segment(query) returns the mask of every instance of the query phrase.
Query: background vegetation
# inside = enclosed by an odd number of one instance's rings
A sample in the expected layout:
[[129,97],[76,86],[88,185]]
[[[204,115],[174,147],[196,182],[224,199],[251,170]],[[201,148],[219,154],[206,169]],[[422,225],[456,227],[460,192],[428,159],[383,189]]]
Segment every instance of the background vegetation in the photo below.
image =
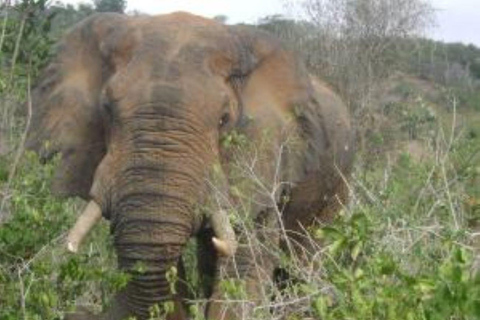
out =
[[[326,79],[340,92],[349,104],[359,132],[356,168],[350,185],[352,198],[332,225],[311,231],[312,239],[323,241],[314,260],[309,266],[278,251],[273,252],[295,281],[267,284],[270,297],[254,310],[257,319],[467,319],[480,319],[480,278],[476,276],[480,261],[475,259],[479,239],[480,196],[480,49],[472,45],[442,43],[423,38],[422,33],[435,16],[428,2],[417,0],[354,0],[311,0],[299,7],[303,19],[291,20],[278,16],[264,17],[257,26],[276,34],[305,58],[310,70]],[[68,26],[97,11],[124,11],[126,1],[105,0],[75,7],[57,2],[52,4],[44,0],[3,1],[0,14],[0,319],[61,319],[65,313],[80,305],[99,312],[107,303],[112,292],[124,285],[128,278],[115,271],[115,257],[108,240],[108,227],[105,223],[96,228],[78,255],[67,254],[63,246],[63,237],[83,205],[79,200],[61,200],[50,196],[49,187],[55,162],[41,165],[35,155],[24,151],[23,143],[30,116],[29,89],[52,51],[52,46]],[[199,275],[190,270],[188,280],[193,300],[191,304],[192,317],[200,320],[205,300],[197,286]],[[223,285],[233,301],[246,300],[240,284],[227,282]],[[184,256],[189,267],[196,265],[192,248]],[[236,136],[229,140],[242,145],[242,137]],[[218,21],[227,22],[227,17],[218,17]],[[245,215],[235,217],[240,224]]]

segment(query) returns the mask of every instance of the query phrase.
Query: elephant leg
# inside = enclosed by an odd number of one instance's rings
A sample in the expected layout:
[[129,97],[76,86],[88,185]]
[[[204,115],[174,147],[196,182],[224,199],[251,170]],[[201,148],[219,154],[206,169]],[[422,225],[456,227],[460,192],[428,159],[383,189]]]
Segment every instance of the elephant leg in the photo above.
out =
[[206,229],[205,231],[200,233],[197,237],[197,252],[198,270],[200,278],[201,288],[203,296],[207,298],[211,296],[213,291],[213,287],[215,279],[217,268],[218,254],[212,242],[212,238],[214,235],[213,229]]
[[108,313],[104,314],[96,315],[87,310],[80,308],[76,311],[72,313],[67,313],[64,318],[64,320],[119,320],[128,319],[130,314],[127,308],[127,303],[125,295],[122,291],[117,293],[114,298]]
[[64,317],[64,320],[118,320],[129,319],[130,313],[127,307],[127,300],[124,292],[120,290],[115,296],[109,310],[106,314],[100,315],[96,315],[88,311],[84,310],[80,310],[74,313],[68,314]]
[[64,318],[62,319],[67,320],[101,320],[101,316],[92,314],[92,313],[87,310],[82,310],[80,307],[80,309],[73,313],[69,313],[65,314]]
[[174,298],[175,303],[182,306],[181,310],[184,310],[181,315],[186,315],[181,319],[188,319],[186,310],[188,310],[189,302],[195,299],[194,293],[191,288],[188,284],[188,278],[187,280],[186,270],[183,258],[181,257],[177,267],[178,273],[178,280],[176,284],[176,294]]
[[184,260],[180,257],[177,267],[178,273],[178,279],[176,283],[176,293],[173,297],[173,301],[175,306],[174,312],[166,317],[167,320],[181,320],[188,319],[186,308],[186,302],[189,298],[189,292],[187,283],[186,278],[186,273],[183,261]]
[[[265,289],[273,280],[274,265],[268,264],[260,265],[251,261],[255,260],[251,253],[249,248],[241,248],[240,246],[234,259],[230,259],[220,271],[224,276],[217,280],[213,288],[213,292],[207,309],[207,319],[212,320],[224,320],[247,319],[252,317],[253,308],[268,298]],[[222,285],[224,281],[229,282],[228,286]]]
[[[239,237],[240,243],[234,258],[219,258],[217,265],[219,275],[216,280],[207,310],[207,320],[224,320],[247,319],[251,318],[254,307],[270,299],[267,287],[274,284],[274,270],[278,263],[268,248],[278,249],[280,235],[277,222],[278,220],[273,210],[267,210],[260,214],[256,222],[257,227],[254,234]],[[233,291],[231,285],[226,286],[221,283],[225,281],[230,282],[234,287]]]
[[283,239],[281,246],[286,253],[306,262],[310,261],[322,245],[321,241],[314,238],[307,230],[315,230],[323,226],[331,224],[344,204],[348,203],[349,193],[349,189],[347,185],[340,176],[332,176],[325,173],[314,175],[291,190],[290,199],[283,213],[283,222],[289,239]]
[[124,290],[122,290],[116,294],[110,308],[107,313],[103,315],[102,320],[127,319],[131,315],[129,310],[127,306],[128,306],[128,304],[126,294]]

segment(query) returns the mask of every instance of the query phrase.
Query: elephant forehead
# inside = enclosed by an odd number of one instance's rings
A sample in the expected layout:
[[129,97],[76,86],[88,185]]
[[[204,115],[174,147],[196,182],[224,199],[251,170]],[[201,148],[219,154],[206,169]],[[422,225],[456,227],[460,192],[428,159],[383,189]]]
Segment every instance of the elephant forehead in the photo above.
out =
[[229,55],[233,54],[235,47],[235,38],[226,26],[198,17],[190,15],[186,15],[172,14],[174,15],[152,17],[138,24],[137,28],[138,32],[138,46],[135,54],[142,57],[142,60],[152,66],[152,76],[156,78],[169,76],[171,80],[176,80],[182,72],[187,73],[197,71],[208,71],[205,62],[212,54],[219,53],[225,55]]

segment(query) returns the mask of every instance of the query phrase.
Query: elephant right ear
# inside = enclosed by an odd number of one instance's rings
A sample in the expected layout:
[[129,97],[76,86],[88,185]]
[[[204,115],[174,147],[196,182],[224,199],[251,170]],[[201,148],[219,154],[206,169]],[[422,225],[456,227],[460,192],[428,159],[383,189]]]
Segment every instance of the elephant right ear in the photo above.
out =
[[105,83],[128,57],[133,46],[130,42],[132,31],[128,24],[128,17],[116,14],[97,14],[83,21],[69,31],[57,47],[55,56],[39,78],[38,83],[32,92],[32,119],[27,140],[27,148],[36,151],[44,162],[57,153],[61,153],[61,162],[57,168],[54,182],[52,188],[55,194],[65,196],[79,196],[87,200],[95,170],[106,151],[106,137],[108,133],[103,109],[102,94]]

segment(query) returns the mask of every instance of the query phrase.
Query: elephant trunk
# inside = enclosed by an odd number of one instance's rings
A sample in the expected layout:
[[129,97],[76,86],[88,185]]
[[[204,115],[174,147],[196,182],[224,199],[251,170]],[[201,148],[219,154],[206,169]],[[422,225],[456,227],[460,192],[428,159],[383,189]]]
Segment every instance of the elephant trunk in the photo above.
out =
[[187,174],[177,169],[177,163],[168,162],[169,159],[156,157],[152,159],[139,156],[124,165],[114,182],[115,190],[109,195],[106,215],[110,218],[114,244],[117,254],[119,268],[131,276],[126,288],[118,295],[117,300],[110,312],[115,315],[105,318],[117,320],[133,316],[139,320],[148,319],[151,307],[157,304],[161,310],[165,302],[175,300],[175,278],[167,277],[179,263],[183,249],[196,227],[197,218],[195,214],[194,205],[198,200],[194,192],[199,181],[194,173]]
[[[176,281],[172,268],[177,268],[182,250],[186,237],[182,239],[178,239],[178,243],[166,243],[146,246],[142,245],[134,245],[129,249],[118,247],[119,263],[122,269],[127,270],[132,276],[125,290],[126,301],[131,316],[135,316],[139,319],[148,319],[152,306],[157,305],[162,311],[164,301],[175,299]],[[181,306],[177,306],[175,312],[181,312]],[[131,254],[134,250],[136,254]],[[168,274],[173,275],[168,278]]]
[[[114,243],[117,253],[119,267],[132,276],[122,294],[122,302],[128,309],[128,316],[134,316],[138,319],[148,319],[151,307],[157,304],[161,311],[164,302],[175,299],[175,271],[179,263],[182,251],[192,232],[191,219],[185,219],[182,213],[171,210],[164,212],[160,209],[157,214],[142,212],[141,216],[133,216],[123,217],[120,222],[115,222]],[[156,203],[158,205],[167,207],[166,204]]]
[[[199,217],[197,205],[202,204],[207,194],[205,179],[215,160],[215,152],[211,152],[214,147],[210,138],[200,139],[198,137],[210,137],[209,130],[180,106],[178,89],[164,85],[155,87],[154,94],[162,96],[152,98],[156,103],[144,103],[134,108],[133,119],[121,119],[122,132],[112,132],[109,154],[105,168],[116,167],[112,178],[108,178],[109,170],[101,170],[105,176],[99,175],[95,194],[104,194],[100,197],[104,214],[110,221],[120,269],[129,273],[132,277],[126,287],[118,296],[117,305],[113,307],[111,313],[126,310],[109,317],[116,320],[126,316],[136,316],[139,320],[149,318],[149,308],[158,303],[161,309],[163,302],[176,298],[173,290],[175,286],[167,275],[171,269],[178,266],[183,249],[189,238],[200,227],[203,217]],[[231,231],[216,227],[217,237],[230,243],[235,243]],[[224,215],[220,215],[216,225],[229,222]],[[163,100],[165,96],[169,97],[168,103]],[[230,249],[225,253],[230,254],[235,251]]]
[[[190,177],[183,172],[173,170],[164,172],[162,182],[158,179],[145,179],[138,185],[130,183],[121,188],[128,193],[119,196],[114,200],[116,204],[111,217],[111,225],[114,236],[114,243],[117,253],[119,267],[132,276],[124,291],[120,293],[114,313],[123,308],[126,310],[124,314],[112,316],[111,319],[120,319],[125,316],[134,316],[140,320],[149,318],[151,307],[156,304],[162,309],[164,302],[174,300],[175,310],[172,319],[184,319],[182,307],[176,296],[175,277],[170,276],[175,267],[180,274],[179,266],[184,247],[190,237],[200,226],[204,217],[198,215],[195,209],[197,203],[202,202],[202,192],[198,191],[201,181]],[[213,245],[222,255],[231,256],[236,252],[236,244],[235,235],[225,210],[220,210],[212,214],[210,218],[216,237],[212,238]],[[150,178],[156,176],[151,173]]]

